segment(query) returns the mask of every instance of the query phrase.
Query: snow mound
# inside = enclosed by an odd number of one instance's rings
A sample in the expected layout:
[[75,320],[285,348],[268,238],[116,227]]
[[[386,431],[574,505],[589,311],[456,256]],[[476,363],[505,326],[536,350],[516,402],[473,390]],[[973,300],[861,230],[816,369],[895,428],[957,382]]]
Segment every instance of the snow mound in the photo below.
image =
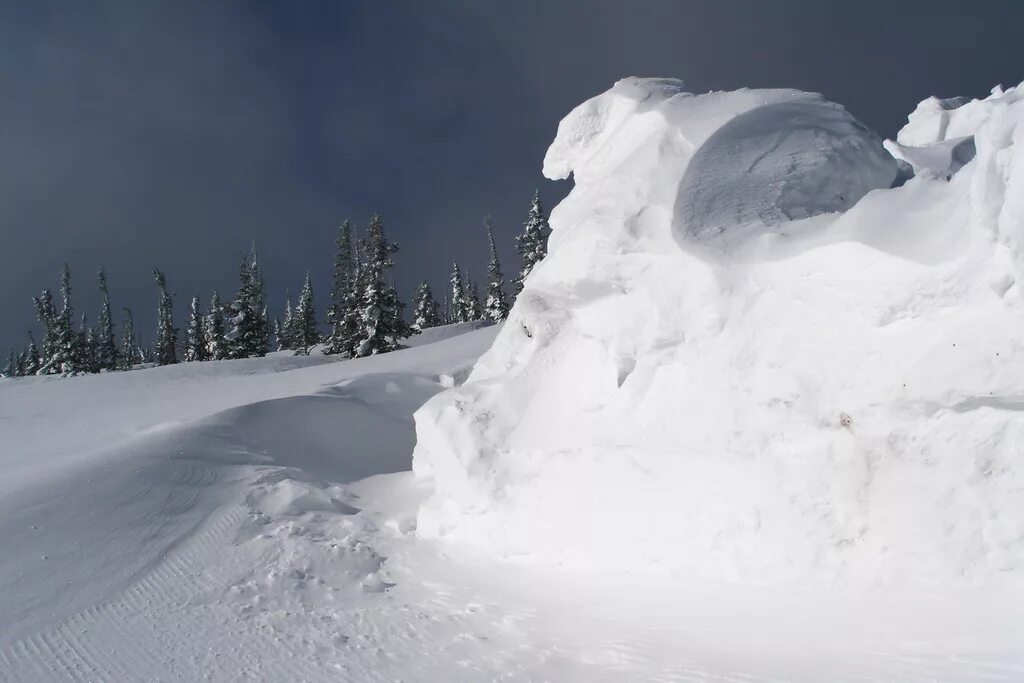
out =
[[628,79],[578,107],[561,124],[543,165],[549,178],[575,177],[575,189],[551,214],[550,254],[532,273],[505,326],[464,384],[437,395],[418,412],[414,471],[433,480],[434,492],[418,513],[418,533],[481,545],[500,555],[569,566],[703,576],[740,582],[835,581],[926,583],[1020,580],[1024,566],[1024,307],[1019,284],[1024,217],[1024,88],[999,91],[979,102],[926,100],[898,139],[901,145],[922,146],[970,136],[977,154],[950,178],[922,175],[890,190],[897,168],[877,138],[840,108],[815,95],[784,90],[691,94],[673,79]]

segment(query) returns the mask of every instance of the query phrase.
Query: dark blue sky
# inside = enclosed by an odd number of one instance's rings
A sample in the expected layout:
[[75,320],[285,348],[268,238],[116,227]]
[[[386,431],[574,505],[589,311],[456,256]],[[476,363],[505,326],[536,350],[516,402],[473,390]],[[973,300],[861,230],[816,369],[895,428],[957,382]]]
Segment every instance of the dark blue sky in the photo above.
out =
[[71,261],[80,309],[95,315],[94,272],[103,263],[109,271],[115,307],[132,306],[145,338],[150,339],[157,297],[149,272],[156,265],[167,273],[181,327],[191,294],[234,293],[238,256],[255,239],[265,257],[270,303],[279,309],[286,286],[296,292],[309,268],[323,312],[336,225],[347,216],[362,225],[374,210],[381,211],[390,235],[402,244],[396,276],[404,297],[424,277],[441,288],[454,257],[480,278],[487,254],[481,216],[493,214],[507,275],[518,267],[512,245],[536,186],[550,207],[569,189],[541,179],[540,164],[560,118],[574,105],[627,75],[679,76],[694,90],[782,86],[821,91],[886,136],[893,136],[917,102],[930,94],[984,96],[994,84],[1012,85],[1024,78],[1018,40],[1024,3],[1006,2],[628,1],[417,2],[98,1],[28,2],[1,0],[0,16],[0,342],[21,344],[22,331],[35,323],[30,297],[44,287],[56,288],[60,264]]

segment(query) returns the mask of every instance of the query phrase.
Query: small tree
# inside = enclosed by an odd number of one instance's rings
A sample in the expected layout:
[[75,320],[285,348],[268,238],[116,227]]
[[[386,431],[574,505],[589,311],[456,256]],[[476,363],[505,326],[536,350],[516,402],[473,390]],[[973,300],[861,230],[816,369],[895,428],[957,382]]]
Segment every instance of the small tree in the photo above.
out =
[[487,297],[484,306],[484,316],[492,321],[499,322],[507,317],[509,309],[508,301],[504,288],[503,277],[493,235],[492,219],[488,216],[484,220],[487,231],[489,250],[489,260],[487,272]]
[[131,370],[135,364],[141,361],[141,356],[134,326],[134,321],[131,309],[126,307],[122,309],[123,313],[122,330],[121,349],[118,355],[119,365],[119,369],[124,370]]
[[206,353],[208,360],[220,360],[228,357],[227,352],[226,333],[223,307],[218,293],[214,290],[209,303],[206,323],[204,327]]
[[255,244],[253,244],[249,255],[242,259],[239,272],[240,284],[238,293],[231,305],[230,330],[226,336],[230,358],[262,357],[266,355],[269,332],[266,311],[263,274]]
[[13,347],[10,347],[8,360],[3,370],[3,377],[12,378],[20,376],[20,364],[18,355]]
[[117,369],[117,348],[106,274],[102,266],[97,275],[98,284],[101,297],[101,304],[98,322],[96,346],[96,360],[100,369],[113,370]]
[[33,375],[37,373],[41,367],[40,354],[33,334],[30,329],[28,332],[28,344],[25,351],[25,361],[23,373],[26,375]]
[[473,321],[480,320],[483,316],[483,311],[480,300],[477,285],[475,281],[469,279],[466,289],[466,299],[465,316],[468,321]]
[[162,366],[177,363],[176,348],[178,330],[173,326],[173,304],[171,295],[167,292],[165,275],[159,270],[154,268],[153,275],[160,294],[159,298],[157,331],[154,350],[157,364]]
[[547,254],[547,246],[550,229],[539,195],[539,191],[536,191],[530,207],[528,218],[524,225],[523,233],[516,238],[516,248],[522,259],[522,268],[519,275],[514,282],[515,294],[521,292],[526,278],[533,269]]
[[346,316],[353,303],[352,298],[353,280],[356,268],[350,221],[346,219],[339,227],[330,294],[330,306],[327,313],[327,322],[331,329],[326,341],[325,354],[342,354],[346,346],[344,332]]
[[292,320],[290,335],[297,354],[309,355],[311,348],[320,341],[320,335],[317,329],[313,297],[313,290],[308,272],[301,291],[297,308]]
[[355,355],[361,357],[392,351],[398,348],[400,341],[413,332],[401,315],[404,304],[400,301],[394,286],[385,281],[386,272],[394,266],[393,255],[398,252],[398,245],[387,240],[380,214],[375,214],[371,219],[366,236],[361,240],[362,266],[360,270],[362,293],[361,307]]
[[277,338],[278,347],[278,351],[291,350],[295,348],[294,338],[295,338],[294,330],[295,318],[291,300],[290,294],[286,294],[286,304],[284,317],[283,321],[278,324],[275,334]]
[[185,362],[197,362],[209,360],[207,344],[206,322],[201,310],[200,298],[197,294],[191,301],[190,317],[186,340]]
[[434,298],[430,287],[428,283],[424,281],[419,286],[416,299],[414,306],[414,320],[412,324],[412,328],[418,331],[437,326],[441,324],[441,320],[438,308],[440,307]]
[[457,262],[453,264],[453,269],[450,278],[451,291],[450,308],[450,322],[456,323],[461,322],[466,322],[468,319],[468,307],[466,298],[465,285],[460,267]]

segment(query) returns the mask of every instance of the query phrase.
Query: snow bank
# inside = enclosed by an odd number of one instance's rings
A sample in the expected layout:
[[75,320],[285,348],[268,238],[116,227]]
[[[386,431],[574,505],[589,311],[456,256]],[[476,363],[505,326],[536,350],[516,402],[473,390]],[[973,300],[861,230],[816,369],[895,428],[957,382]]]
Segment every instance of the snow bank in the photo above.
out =
[[435,492],[419,511],[419,533],[483,545],[502,555],[580,567],[604,567],[644,573],[692,574],[743,582],[843,580],[929,583],[1020,579],[1024,558],[1024,308],[1019,284],[1024,216],[1024,87],[974,102],[926,100],[897,139],[900,145],[920,147],[971,136],[977,155],[950,178],[924,173],[891,190],[897,166],[876,137],[838,106],[815,95],[786,90],[689,94],[674,80],[628,79],[581,105],[562,121],[543,168],[552,179],[574,175],[575,189],[552,213],[550,254],[531,275],[505,327],[464,384],[438,395],[418,411],[414,471],[434,480]]

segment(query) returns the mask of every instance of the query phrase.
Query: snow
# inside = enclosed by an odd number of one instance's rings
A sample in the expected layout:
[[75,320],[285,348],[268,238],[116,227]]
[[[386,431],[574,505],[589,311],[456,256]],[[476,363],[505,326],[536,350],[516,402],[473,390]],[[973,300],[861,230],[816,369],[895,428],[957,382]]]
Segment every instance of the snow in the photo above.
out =
[[[650,680],[707,681],[1020,680],[1024,675],[1024,484],[1022,480],[1024,328],[1018,273],[1024,197],[1023,89],[998,90],[983,101],[925,101],[897,140],[917,174],[908,180],[877,138],[842,109],[815,95],[786,91],[689,94],[673,80],[627,79],[566,117],[544,163],[550,177],[574,176],[576,188],[552,213],[549,255],[531,272],[508,320],[499,327],[468,323],[427,330],[397,352],[349,361],[279,352],[260,359],[195,363],[73,378],[35,377],[0,381],[0,681],[96,680]],[[953,148],[970,137],[977,153],[952,169]]]
[[[582,574],[540,565],[525,573],[518,563],[420,536],[416,530],[417,509],[432,494],[429,484],[408,472],[414,439],[412,412],[430,395],[459,381],[500,330],[467,323],[440,328],[415,338],[416,348],[356,361],[278,353],[263,359],[198,363],[69,379],[27,378],[0,382],[0,440],[23,445],[0,455],[0,679],[7,681],[94,680],[694,680],[753,681],[878,679],[918,680],[1020,677],[1019,633],[1024,619],[1005,613],[1006,592],[876,593],[866,598],[800,589],[768,592],[711,582],[669,582],[599,568]],[[95,420],[91,433],[61,426],[80,411]],[[60,465],[44,467],[33,457],[35,445]],[[82,433],[97,444],[91,453],[78,452]],[[173,425],[159,415],[169,405],[176,411]]]
[[699,578],[753,585],[885,586],[912,589],[939,586],[1020,586],[1024,571],[1024,395],[1024,303],[1018,283],[1024,210],[1024,106],[1016,88],[970,104],[922,104],[899,139],[907,144],[972,136],[978,154],[948,180],[925,174],[890,190],[897,169],[876,138],[841,109],[814,95],[783,91],[689,94],[674,80],[626,79],[565,117],[544,161],[547,176],[575,178],[572,193],[552,212],[550,254],[531,275],[505,327],[464,384],[434,398],[418,412],[414,471],[436,488],[419,512],[420,534],[466,544],[534,566],[613,570],[686,582]]

